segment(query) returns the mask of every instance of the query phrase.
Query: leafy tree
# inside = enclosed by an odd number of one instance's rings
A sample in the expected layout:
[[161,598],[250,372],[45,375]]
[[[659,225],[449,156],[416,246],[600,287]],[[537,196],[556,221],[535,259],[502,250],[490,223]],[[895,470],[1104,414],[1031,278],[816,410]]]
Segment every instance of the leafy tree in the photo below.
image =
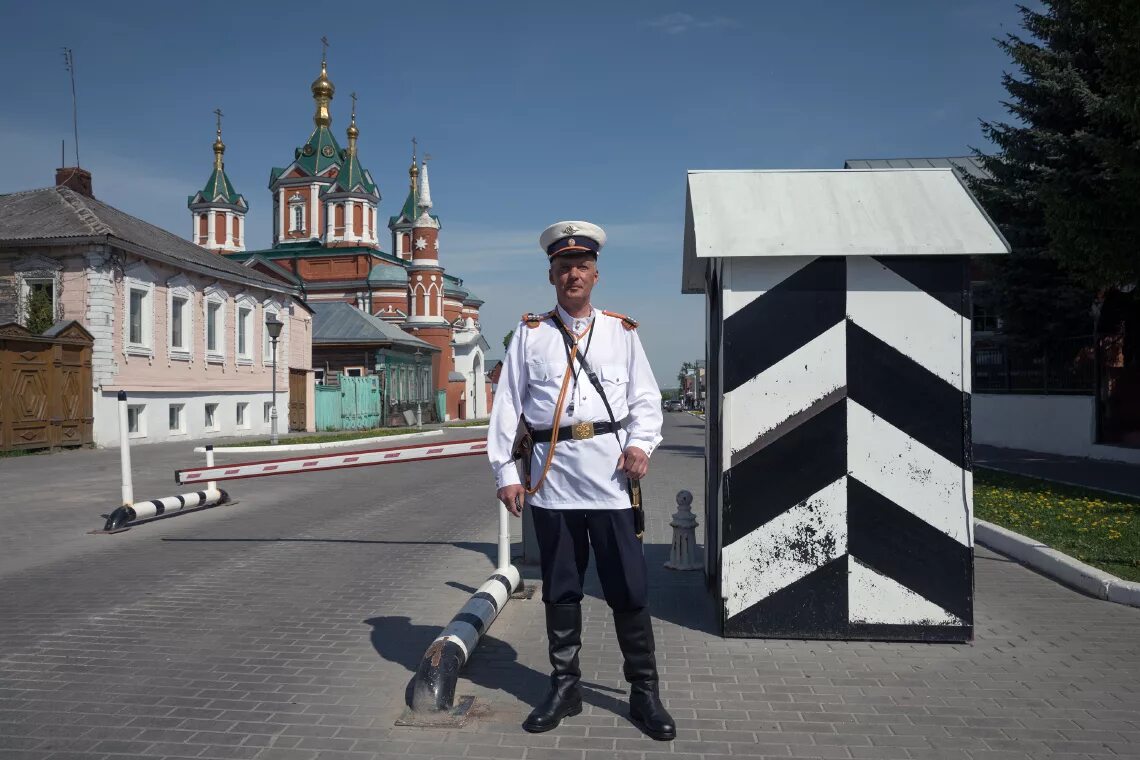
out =
[[683,390],[685,386],[685,380],[693,366],[692,363],[686,361],[682,363],[681,368],[677,376],[679,387]]
[[504,350],[508,348],[514,333],[514,330],[512,330],[506,334],[503,339],[503,344]]
[[[971,179],[973,189],[1011,243],[1015,254],[991,263],[1005,331],[1028,344],[1092,331],[1092,306],[1131,290],[1140,278],[1140,101],[1140,4],[1115,0],[1043,0],[1042,11],[1020,7],[1026,38],[1012,33],[997,42],[1019,69],[1019,76],[1006,72],[1001,82],[1011,98],[1003,103],[1015,122],[982,122],[983,133],[999,150],[993,155],[976,154],[993,179]],[[1117,307],[1120,316],[1135,310]]]
[[25,326],[31,332],[38,335],[48,329],[55,322],[52,293],[47,288],[32,288],[29,294],[26,309],[27,317]]

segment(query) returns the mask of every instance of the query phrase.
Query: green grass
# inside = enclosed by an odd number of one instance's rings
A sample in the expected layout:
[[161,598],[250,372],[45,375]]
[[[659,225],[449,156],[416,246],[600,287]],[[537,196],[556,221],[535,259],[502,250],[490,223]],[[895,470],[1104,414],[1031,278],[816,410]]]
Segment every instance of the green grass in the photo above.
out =
[[976,517],[1030,537],[1088,564],[1129,581],[1140,581],[1140,501],[1092,490],[1052,483],[1044,480],[988,470],[980,469],[975,472],[974,500]]
[[461,428],[470,427],[489,426],[489,420],[474,420],[458,423],[445,423],[445,426],[449,428]]
[[[278,440],[281,445],[320,443],[339,441],[346,441],[403,434],[417,432],[416,428],[382,428],[369,430],[321,433],[307,436],[283,438]],[[265,446],[272,445],[269,439],[226,444],[227,446],[238,447]]]

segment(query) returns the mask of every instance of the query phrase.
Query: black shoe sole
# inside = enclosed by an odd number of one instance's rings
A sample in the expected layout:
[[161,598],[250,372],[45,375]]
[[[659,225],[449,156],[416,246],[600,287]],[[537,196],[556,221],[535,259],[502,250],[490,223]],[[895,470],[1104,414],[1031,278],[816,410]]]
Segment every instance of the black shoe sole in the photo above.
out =
[[580,704],[573,708],[557,721],[547,726],[533,726],[524,722],[523,729],[529,733],[542,733],[550,731],[558,727],[565,718],[576,716],[581,713],[583,709]]
[[631,714],[630,719],[634,724],[648,736],[653,739],[659,741],[672,741],[676,739],[676,734],[675,730],[670,732],[653,731],[639,718]]

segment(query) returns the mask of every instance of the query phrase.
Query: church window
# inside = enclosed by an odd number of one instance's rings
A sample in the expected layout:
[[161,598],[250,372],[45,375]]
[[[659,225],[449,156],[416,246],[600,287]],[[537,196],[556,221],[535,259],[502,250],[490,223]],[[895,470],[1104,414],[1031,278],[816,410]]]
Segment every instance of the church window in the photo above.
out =
[[303,232],[305,228],[304,213],[304,206],[301,204],[291,204],[292,222],[291,231]]

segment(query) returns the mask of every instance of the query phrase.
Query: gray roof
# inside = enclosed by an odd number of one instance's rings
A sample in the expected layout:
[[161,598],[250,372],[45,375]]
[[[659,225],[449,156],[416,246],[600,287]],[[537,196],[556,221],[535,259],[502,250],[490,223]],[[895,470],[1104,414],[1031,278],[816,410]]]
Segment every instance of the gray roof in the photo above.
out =
[[232,282],[247,284],[279,292],[295,293],[294,289],[279,280],[246,267],[219,254],[208,251],[187,240],[99,201],[62,186],[0,195],[0,244],[34,242],[45,245],[85,242],[109,242],[144,257]]
[[949,168],[956,169],[967,175],[984,179],[990,179],[991,175],[984,168],[975,156],[942,157],[895,158],[883,159],[851,159],[844,162],[844,169],[894,169],[917,168]]
[[401,329],[379,317],[367,313],[346,302],[310,302],[309,306],[313,309],[313,345],[347,343],[370,344],[388,344],[432,350],[439,350],[430,344],[405,332]]
[[393,264],[378,264],[372,268],[368,277],[368,281],[374,283],[380,282],[405,283],[409,280],[407,271],[404,267]]

